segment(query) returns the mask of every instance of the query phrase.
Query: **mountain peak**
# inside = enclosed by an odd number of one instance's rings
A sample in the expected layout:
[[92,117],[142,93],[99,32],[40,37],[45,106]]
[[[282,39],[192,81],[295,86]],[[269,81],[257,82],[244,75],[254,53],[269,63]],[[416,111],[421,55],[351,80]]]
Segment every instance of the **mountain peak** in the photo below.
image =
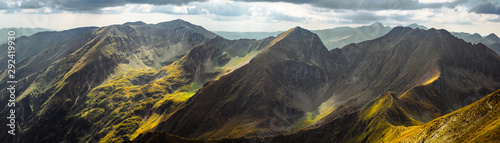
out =
[[494,40],[500,40],[500,38],[496,35],[493,33],[489,34],[489,35],[484,38],[486,38]]
[[185,21],[181,19],[175,19],[177,20],[168,21],[155,24],[155,26],[168,29],[173,29],[181,27],[183,27],[186,29],[193,30],[191,31],[197,32],[201,34],[206,37],[211,38],[213,38],[217,35],[213,33],[198,25],[195,25],[189,22]]
[[387,35],[399,35],[403,33],[405,33],[412,30],[412,29],[413,28],[409,27],[398,26],[389,31]]
[[175,20],[169,21],[158,23],[160,25],[180,25],[195,26],[189,22],[185,21],[181,19],[177,19]]
[[141,21],[137,21],[135,22],[127,22],[122,25],[147,25],[147,24]]
[[413,29],[418,29],[416,28],[421,29],[427,30],[428,28],[422,25],[416,24],[418,23],[415,23],[411,24],[405,27],[409,27]]
[[370,25],[372,27],[384,27],[384,25],[383,24],[379,22],[376,22]]
[[279,35],[278,36],[272,43],[274,43],[283,39],[286,37],[288,37],[292,36],[292,37],[296,36],[313,35],[315,34],[306,29],[299,27],[301,26],[297,26],[284,32]]
[[308,31],[308,30],[303,28],[299,26],[297,26],[293,28],[288,31]]

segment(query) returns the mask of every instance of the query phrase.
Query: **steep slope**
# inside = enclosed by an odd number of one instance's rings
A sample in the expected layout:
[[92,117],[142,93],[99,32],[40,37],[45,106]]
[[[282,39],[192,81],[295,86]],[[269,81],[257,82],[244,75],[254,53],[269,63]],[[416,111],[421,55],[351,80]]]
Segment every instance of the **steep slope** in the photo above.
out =
[[186,107],[173,114],[171,118],[159,124],[157,130],[176,134],[185,137],[215,138],[234,137],[239,137],[247,135],[272,135],[273,133],[291,129],[301,116],[307,111],[311,111],[320,104],[326,91],[320,90],[325,86],[329,79],[326,75],[328,59],[327,50],[321,43],[318,36],[300,27],[296,27],[280,35],[265,49],[249,63],[221,78],[206,85],[186,103]]
[[341,117],[321,127],[302,131],[293,134],[276,136],[263,138],[247,138],[216,140],[200,140],[188,139],[162,133],[149,133],[140,137],[133,141],[142,143],[151,142],[158,142],[168,140],[175,142],[201,142],[205,141],[216,142],[354,142],[447,142],[494,142],[500,140],[498,135],[500,131],[498,110],[500,110],[500,90],[499,90],[465,107],[424,124],[413,126],[402,126],[390,121],[396,117],[400,117],[396,120],[410,119],[406,121],[414,121],[397,107],[401,104],[392,92],[380,97],[379,97],[359,112]]
[[[414,126],[405,126],[393,122],[393,119],[401,120],[414,121],[404,112],[400,108],[401,104],[395,96],[390,93],[380,97],[373,101],[360,111],[334,120],[321,127],[302,131],[293,134],[270,137],[261,140],[264,142],[358,142],[458,142],[481,142],[496,141],[500,140],[497,135],[500,133],[498,114],[500,97],[500,90],[497,91],[469,105],[458,110],[433,120],[427,123]],[[248,141],[253,139],[244,139]]]
[[[465,106],[500,88],[500,57],[481,44],[473,45],[453,36],[448,31],[432,29],[427,30],[396,27],[383,37],[333,50],[325,54],[324,48],[313,48],[316,42],[304,41],[310,39],[305,29],[295,28],[282,34],[248,64],[217,80],[207,84],[186,102],[186,106],[158,125],[157,131],[190,138],[212,139],[233,138],[257,136],[267,136],[299,130],[306,130],[304,134],[289,139],[309,141],[317,139],[321,141],[360,141],[382,137],[379,133],[384,133],[390,126],[412,126],[425,123]],[[336,134],[323,139],[324,132],[332,132]],[[371,107],[389,103],[388,108]],[[345,136],[346,132],[362,136]],[[317,132],[306,132],[317,127]],[[363,114],[363,118],[358,118],[358,114]],[[384,94],[391,90],[392,94]]]
[[500,133],[500,121],[499,117],[500,103],[500,90],[497,91],[465,107],[446,115],[431,121],[423,125],[406,128],[399,132],[400,136],[391,136],[394,141],[400,141],[405,142],[409,141],[414,142],[420,142],[424,141],[435,142],[460,142],[464,141],[469,142],[496,142],[500,141],[499,135]]
[[[104,80],[113,78],[115,74],[132,69],[141,69],[145,70],[162,66],[178,59],[195,46],[199,45],[216,36],[202,28],[180,20],[152,25],[114,25],[91,30],[83,33],[68,42],[52,47],[64,53],[50,52],[50,48],[26,60],[48,65],[48,67],[37,67],[38,71],[30,71],[34,73],[19,80],[18,87],[17,108],[19,115],[18,119],[20,135],[13,138],[6,135],[0,135],[2,139],[23,142],[51,142],[66,141],[75,142],[84,132],[70,133],[76,130],[84,129],[90,125],[74,117],[86,104],[88,97],[84,96],[93,88],[98,87]],[[25,64],[29,70],[34,65],[29,62]],[[2,108],[7,103],[4,95],[2,101]],[[61,51],[67,44],[69,49]],[[43,130],[51,130],[54,132],[40,132]],[[7,114],[6,110],[2,110],[2,115]],[[36,61],[44,58],[49,61]],[[159,49],[164,49],[159,52],[154,51]],[[2,93],[8,92],[2,88]],[[47,57],[59,57],[53,59]],[[56,61],[50,64],[44,62],[51,62]],[[33,138],[24,138],[30,136]]]
[[[347,68],[347,74],[340,81],[351,81],[347,84],[339,84],[334,89],[333,103],[351,98],[345,105],[350,106],[357,104],[361,107],[375,97],[389,91],[393,91],[407,102],[413,100],[425,102],[421,104],[413,101],[419,108],[424,107],[430,112],[425,117],[421,115],[415,115],[419,121],[425,122],[469,104],[500,87],[498,73],[500,61],[498,56],[481,44],[471,45],[450,35],[447,31],[431,29],[427,31],[400,27],[396,27],[384,37],[354,45],[349,45],[340,50],[350,64]],[[425,85],[427,88],[418,88]],[[429,106],[427,101],[432,101]]]
[[118,75],[94,89],[86,96],[89,97],[88,106],[72,116],[90,124],[94,123],[91,127],[89,133],[80,139],[85,141],[116,142],[127,141],[134,138],[138,135],[155,129],[157,125],[160,121],[168,119],[171,115],[184,106],[185,101],[189,99],[206,81],[215,79],[249,62],[251,58],[257,54],[267,45],[272,41],[272,38],[261,40],[227,40],[219,37],[210,40],[204,44],[196,47],[183,57],[170,65],[157,70],[146,70],[148,71],[134,70]]
[[[354,45],[350,45],[340,49],[347,57],[363,66],[358,66],[352,73],[361,79],[376,79],[362,89],[370,91],[367,95],[358,95],[354,94],[354,98],[323,119],[327,123],[309,131],[307,130],[285,137],[287,141],[322,142],[336,142],[343,141],[347,142],[384,141],[385,137],[398,133],[397,129],[424,123],[465,106],[500,88],[499,70],[500,58],[482,44],[472,45],[454,37],[446,31],[431,29],[427,31],[418,29],[414,30],[408,28],[396,27],[386,35],[380,38]],[[351,110],[342,110],[346,107],[353,108],[352,103],[359,103],[363,99],[373,99],[373,95],[387,91],[395,91],[391,96],[383,96],[375,99],[369,104],[361,104],[363,108],[359,112]],[[396,61],[386,61],[381,56],[371,57],[378,52],[383,52],[385,56]],[[365,85],[366,80],[358,83],[350,84],[350,86]],[[342,88],[351,88],[347,86],[340,86],[334,91],[342,91]],[[371,74],[361,71],[377,71],[377,74]],[[380,61],[391,64],[379,64],[372,61]],[[348,98],[350,96],[343,96],[339,99]],[[373,68],[367,65],[378,65]],[[339,111],[347,111],[343,114]],[[325,133],[333,133],[326,136]],[[340,101],[336,99],[334,103]]]
[[[80,36],[85,32],[90,31],[97,27],[84,27],[82,28],[77,28],[69,30],[61,31],[50,31],[37,33],[30,36],[26,36],[16,37],[16,62],[21,63],[30,58],[49,48],[54,47],[59,47],[64,46],[64,43],[68,43],[72,40],[76,39]],[[3,70],[7,68],[7,63],[0,63],[1,67],[0,69]],[[7,49],[3,48],[5,49],[0,50],[0,54],[5,55],[7,54]],[[7,56],[1,56],[0,60],[6,61]],[[2,43],[1,47],[7,47],[6,44]],[[59,48],[57,51],[64,50],[63,48]],[[55,50],[54,48],[51,50]],[[51,63],[53,62],[48,62]]]
[[[41,32],[29,37],[22,37],[17,40],[18,43],[16,47],[16,79],[23,79],[37,72],[42,71],[50,65],[58,60],[67,56],[76,51],[90,41],[90,39],[95,38],[91,34],[97,27],[89,27],[85,28],[79,28],[58,32]],[[0,72],[2,78],[0,81],[0,86],[2,89],[7,86],[6,80],[10,80],[7,75],[8,70],[4,69]],[[35,78],[30,78],[32,79],[22,84],[29,85]]]

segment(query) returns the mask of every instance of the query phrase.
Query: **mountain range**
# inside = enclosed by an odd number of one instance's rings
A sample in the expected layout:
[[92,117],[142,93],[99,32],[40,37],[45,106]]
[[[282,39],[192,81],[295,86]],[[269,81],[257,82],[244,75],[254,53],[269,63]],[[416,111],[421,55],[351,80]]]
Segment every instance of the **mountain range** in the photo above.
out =
[[[79,28],[56,32],[43,32],[18,39],[17,72],[16,124],[18,135],[1,134],[0,139],[10,142],[183,142],[362,142],[393,141],[412,142],[431,141],[498,141],[497,115],[500,84],[500,56],[482,43],[468,42],[445,30],[403,27],[389,28],[379,23],[356,28],[340,28],[313,32],[297,26],[274,37],[267,37],[259,40],[249,39],[228,40],[201,27],[182,20],[176,20],[156,24],[148,24],[141,22],[130,22],[119,25]],[[0,116],[8,116],[7,78],[1,80],[0,106],[5,107],[0,112]],[[331,40],[329,44],[346,46],[329,49],[322,35],[329,35],[328,39],[342,38],[344,43]],[[2,69],[2,76],[6,77],[7,69]]]
[[15,31],[15,35],[16,37],[29,36],[36,33],[46,31],[51,31],[50,29],[40,28],[1,28],[0,31],[0,33],[3,33],[0,36],[0,44],[2,44],[6,43],[8,39],[6,38],[10,35],[6,34],[10,31]]
[[490,48],[498,54],[500,54],[500,38],[496,35],[492,33],[484,37],[476,33],[472,34],[461,32],[460,33],[456,32],[452,32],[452,36],[453,35],[468,42],[475,43],[481,43],[485,45]]
[[[367,40],[371,40],[382,36],[388,33],[392,28],[389,26],[385,26],[381,23],[377,22],[367,26],[353,27],[338,27],[330,29],[316,30],[312,30],[311,32],[318,34],[325,46],[330,50],[336,48],[341,48],[349,44],[362,42]],[[241,39],[261,39],[269,37],[278,35],[285,31],[269,32],[229,32],[215,31],[215,33],[225,38],[234,40]],[[426,26],[420,25],[414,23],[406,26],[415,29],[417,28],[422,29],[428,29]]]

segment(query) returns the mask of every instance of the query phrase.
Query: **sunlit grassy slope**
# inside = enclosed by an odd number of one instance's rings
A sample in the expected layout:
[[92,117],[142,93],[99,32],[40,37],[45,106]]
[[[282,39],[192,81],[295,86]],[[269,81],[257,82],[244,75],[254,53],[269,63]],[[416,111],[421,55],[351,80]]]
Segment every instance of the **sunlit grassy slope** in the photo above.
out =
[[384,135],[388,140],[400,142],[420,142],[424,141],[429,142],[496,142],[500,141],[500,90],[499,90],[469,105],[451,113],[431,121],[423,125],[408,127],[399,129],[398,134],[390,135]]
[[[31,50],[27,54],[25,60],[17,65],[23,72],[19,72],[19,97],[17,101],[19,114],[19,125],[24,127],[14,139],[18,142],[91,142],[128,141],[130,135],[150,116],[154,116],[152,108],[157,104],[155,113],[162,115],[165,110],[179,106],[192,95],[201,84],[192,83],[191,72],[176,72],[182,69],[182,65],[174,65],[163,70],[162,68],[181,58],[193,48],[202,44],[215,37],[214,34],[200,27],[181,20],[176,20],[157,24],[131,23],[120,25],[114,25],[97,28],[83,28],[60,32],[52,32],[32,35],[28,39],[30,43],[38,43],[40,48]],[[168,94],[169,102],[158,103],[154,101],[162,99]],[[1,110],[2,115],[7,112]],[[0,135],[2,139],[7,136]]]
[[[153,131],[159,123],[167,119],[180,108],[183,107],[186,101],[197,92],[204,82],[215,79],[249,62],[252,57],[259,53],[266,44],[266,40],[252,40],[230,41],[219,37],[209,41],[205,44],[195,48],[183,57],[167,66],[155,70],[154,68],[137,68],[138,64],[130,62],[127,64],[119,65],[116,70],[116,74],[112,75],[104,82],[99,86],[93,89],[87,96],[86,107],[74,116],[92,123],[91,133],[80,139],[85,141],[114,142],[119,142],[133,140],[140,134]],[[243,41],[247,47],[241,47],[237,46]],[[88,116],[90,113],[99,113],[92,116]],[[234,48],[238,48],[243,51],[235,51]]]
[[[500,90],[499,90],[467,106],[424,124],[412,119],[400,109],[400,103],[393,93],[388,93],[376,99],[356,114],[350,114],[334,121],[322,127],[288,135],[283,135],[261,138],[248,138],[213,140],[204,140],[212,142],[246,142],[250,141],[267,142],[496,142],[500,141],[500,111]],[[177,137],[174,135],[158,133],[149,133],[135,140],[137,142],[153,142],[161,140],[175,140],[179,142],[201,142],[203,141]],[[401,124],[396,121],[406,120],[406,125]]]

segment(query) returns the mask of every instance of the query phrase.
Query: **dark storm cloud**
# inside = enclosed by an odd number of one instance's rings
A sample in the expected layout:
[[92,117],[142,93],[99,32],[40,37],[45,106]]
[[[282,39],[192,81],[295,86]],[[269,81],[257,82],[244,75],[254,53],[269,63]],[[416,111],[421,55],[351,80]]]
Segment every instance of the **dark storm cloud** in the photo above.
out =
[[7,4],[7,1],[0,1],[0,10],[6,10],[11,11],[17,9],[33,9],[40,8],[44,7],[44,6],[43,2],[38,1],[34,0],[29,1],[25,0],[22,0],[20,6],[18,6],[14,5],[9,7]]
[[418,0],[241,0],[239,1],[256,2],[288,2],[298,4],[311,4],[315,6],[327,8],[338,9],[361,10],[381,10],[392,9],[407,10],[427,8],[453,7],[466,2],[469,0],[457,0],[453,2],[435,3],[419,3]]
[[[128,4],[142,4],[163,5],[170,4],[177,5],[181,5],[196,1],[207,1],[205,0],[32,0],[30,1],[22,1],[21,6],[11,7],[9,9],[28,9],[44,7],[44,6],[57,9],[71,11],[96,11],[106,7],[110,7],[121,6]],[[2,6],[0,3],[0,9]]]
[[22,1],[20,6],[19,7],[19,8],[24,9],[33,9],[40,8],[44,7],[44,3],[39,1],[33,0],[29,1]]
[[500,15],[500,6],[496,6],[490,3],[485,3],[487,4],[482,4],[474,7],[469,11],[477,13],[491,14],[495,14]]
[[[453,7],[466,2],[469,0],[457,0],[453,2],[437,3],[419,3],[418,0],[236,0],[234,1],[257,2],[286,2],[298,4],[310,4],[314,6],[328,8],[337,9],[360,10],[373,10],[396,9],[406,10],[411,9],[433,8],[448,7]],[[27,8],[37,8],[45,6],[47,7],[70,11],[96,11],[106,7],[122,6],[128,4],[141,4],[164,5],[168,4],[179,5],[187,4],[195,1],[202,2],[208,0],[32,0],[22,2],[21,6],[16,8],[24,9]]]
[[[418,0],[236,0],[234,1],[255,2],[287,2],[297,4],[310,4],[319,7],[341,10],[343,9],[348,10],[378,10],[395,9],[404,10],[428,8],[453,7],[467,2],[469,0],[457,0],[453,2],[437,3],[419,3]],[[128,4],[141,4],[164,5],[170,4],[175,5],[182,5],[197,1],[203,2],[208,0],[32,0],[30,1],[23,1],[20,6],[15,8],[19,9],[34,8],[47,7],[61,10],[74,11],[87,11],[94,12],[106,7],[122,6]],[[228,8],[226,7],[221,9]]]

